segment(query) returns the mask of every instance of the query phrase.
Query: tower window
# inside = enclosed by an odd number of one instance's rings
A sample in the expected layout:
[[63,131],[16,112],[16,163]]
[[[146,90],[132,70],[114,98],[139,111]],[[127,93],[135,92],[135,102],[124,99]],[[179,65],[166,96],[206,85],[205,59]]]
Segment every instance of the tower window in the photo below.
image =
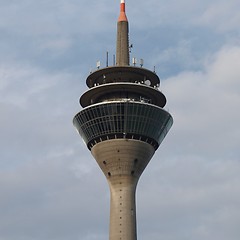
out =
[[111,173],[109,171],[108,174],[109,178],[111,175]]

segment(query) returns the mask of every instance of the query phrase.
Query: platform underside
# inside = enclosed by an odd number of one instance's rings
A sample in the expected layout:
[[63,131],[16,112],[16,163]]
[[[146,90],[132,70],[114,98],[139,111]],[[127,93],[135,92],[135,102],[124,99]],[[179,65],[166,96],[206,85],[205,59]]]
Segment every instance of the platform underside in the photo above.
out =
[[94,157],[107,178],[110,180],[111,177],[127,175],[128,176],[136,177],[138,178],[147,165],[155,151],[153,147],[149,144],[138,140],[132,139],[113,139],[111,140],[107,140],[99,143],[94,146],[91,151]]

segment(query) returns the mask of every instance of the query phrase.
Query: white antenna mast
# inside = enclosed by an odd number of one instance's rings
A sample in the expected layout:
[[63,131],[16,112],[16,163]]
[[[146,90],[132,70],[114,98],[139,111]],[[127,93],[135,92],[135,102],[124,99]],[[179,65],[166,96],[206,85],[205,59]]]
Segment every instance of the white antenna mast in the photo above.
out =
[[132,60],[133,65],[135,66],[137,63],[137,58],[133,57]]
[[97,61],[96,65],[99,70],[101,63],[100,61]]

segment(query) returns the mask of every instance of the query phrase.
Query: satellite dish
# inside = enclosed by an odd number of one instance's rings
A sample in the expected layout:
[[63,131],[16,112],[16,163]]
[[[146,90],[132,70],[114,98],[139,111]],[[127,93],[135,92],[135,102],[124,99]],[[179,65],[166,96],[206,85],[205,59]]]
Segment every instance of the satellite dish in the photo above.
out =
[[137,60],[134,56],[132,59],[133,66],[134,65],[135,66],[137,62]]
[[151,86],[151,81],[149,80],[145,80],[145,84],[148,86]]

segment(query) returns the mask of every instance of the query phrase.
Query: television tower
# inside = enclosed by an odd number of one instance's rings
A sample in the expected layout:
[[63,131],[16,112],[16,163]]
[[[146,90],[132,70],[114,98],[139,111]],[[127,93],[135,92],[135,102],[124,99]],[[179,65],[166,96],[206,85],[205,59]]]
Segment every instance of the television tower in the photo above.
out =
[[121,0],[120,9],[120,15],[118,19],[117,30],[116,65],[104,68],[100,68],[87,77],[86,83],[89,88],[80,98],[80,105],[84,108],[73,118],[73,123],[102,170],[109,184],[111,198],[110,209],[110,221],[109,240],[137,240],[136,225],[136,216],[135,193],[138,181],[142,173],[152,157],[171,127],[173,122],[172,116],[162,108],[166,105],[166,99],[163,93],[158,89],[160,85],[160,80],[156,73],[142,67],[130,66],[129,59],[129,49],[128,22],[125,11],[125,0]]

